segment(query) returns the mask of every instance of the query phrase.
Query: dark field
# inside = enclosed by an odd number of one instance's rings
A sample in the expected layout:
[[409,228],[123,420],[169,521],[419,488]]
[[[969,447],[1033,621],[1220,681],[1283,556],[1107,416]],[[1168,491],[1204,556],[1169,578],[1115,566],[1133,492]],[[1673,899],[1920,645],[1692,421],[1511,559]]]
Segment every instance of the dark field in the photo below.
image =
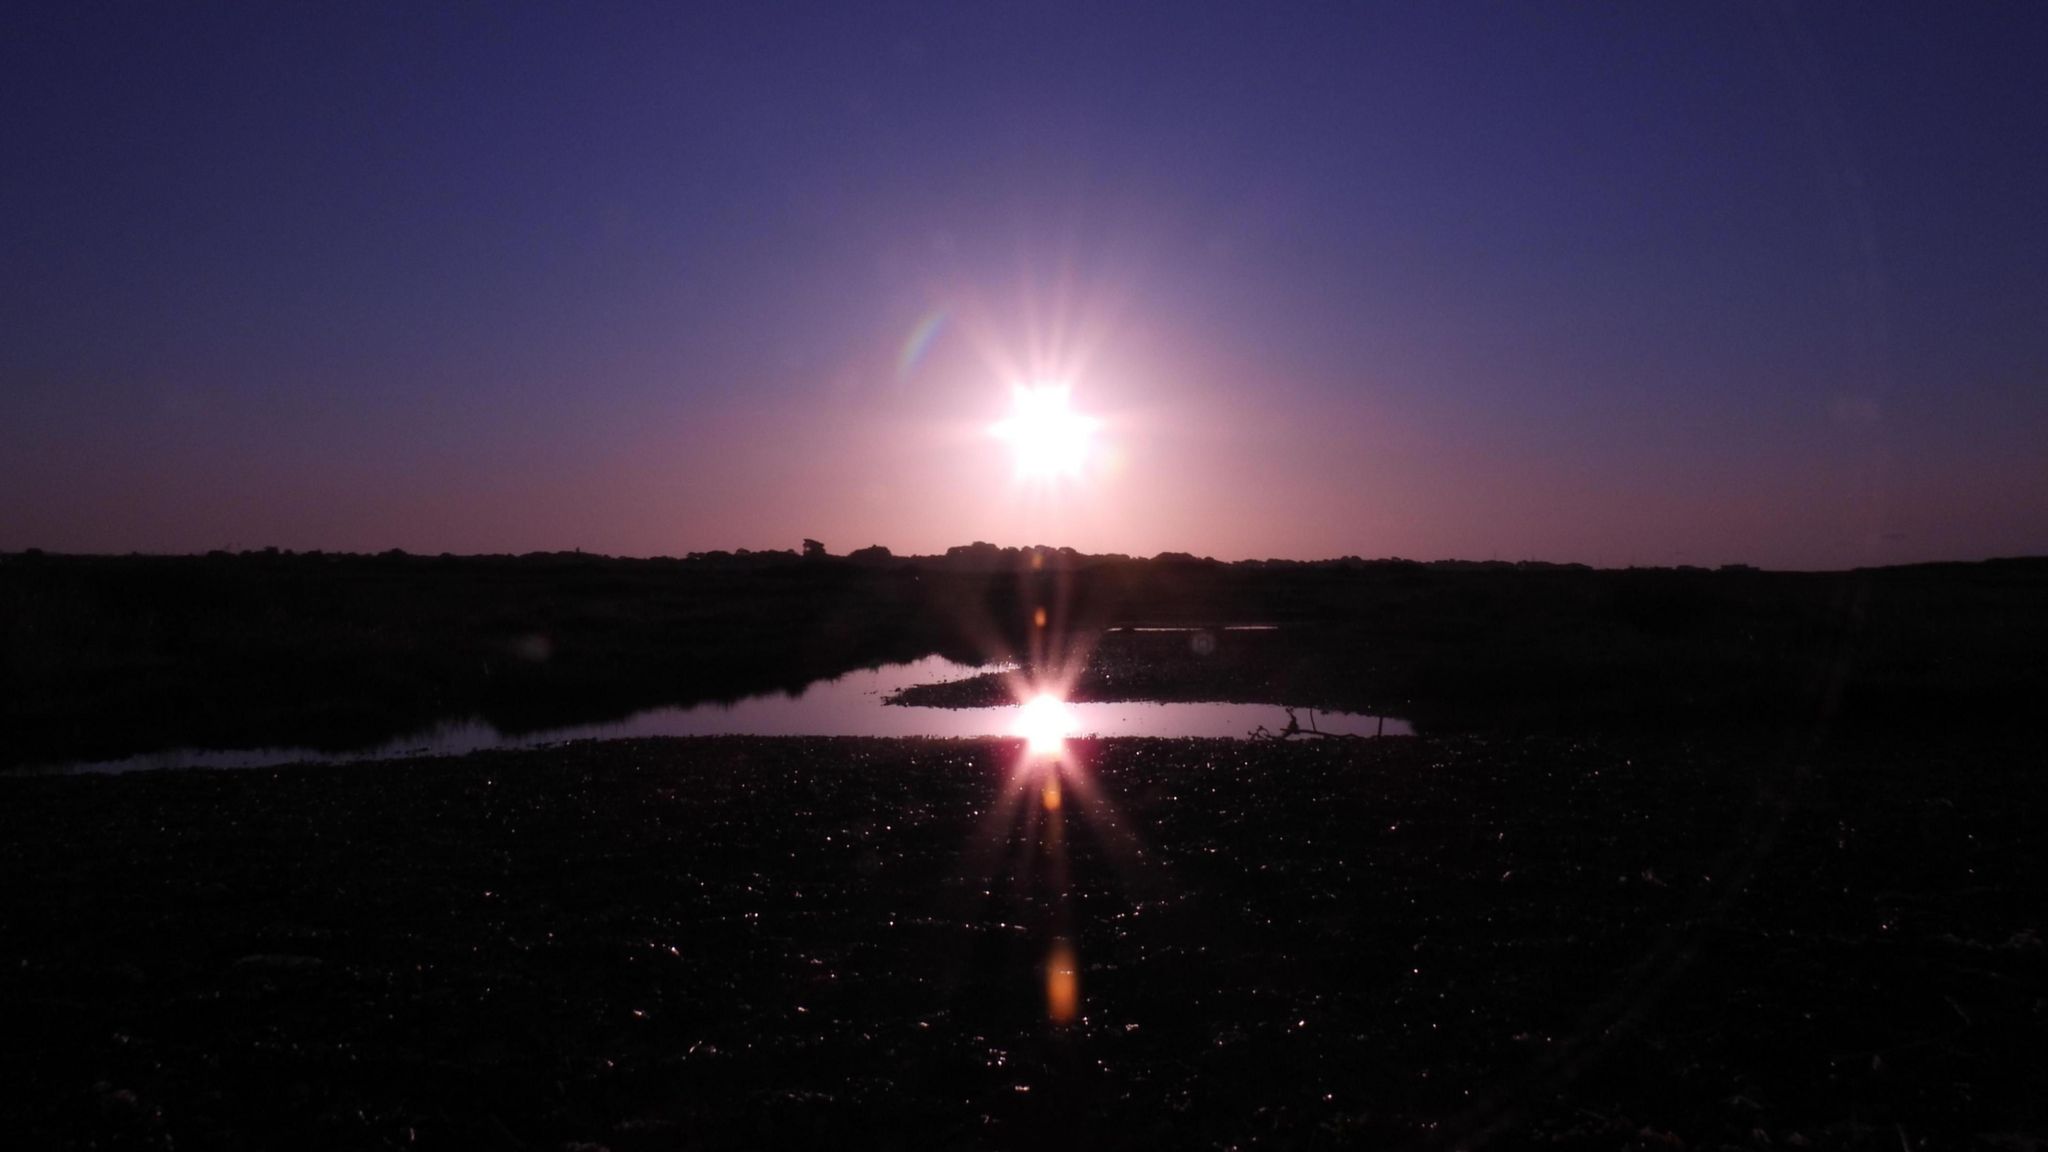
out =
[[[1305,1146],[1409,1145],[2022,1147],[2045,1127],[2048,955],[2042,949],[2039,746],[1834,752],[1764,747],[1710,754],[1683,741],[1631,747],[1530,737],[1295,744],[1139,741],[1078,744],[1056,818],[1034,783],[1013,810],[1003,803],[1015,742],[661,740],[378,766],[1,781],[0,1079],[16,1147],[751,1147],[770,1144]],[[1071,1023],[1049,1023],[1046,966],[1057,937],[1070,940],[1080,999]]]
[[[9,764],[195,744],[364,740],[472,711],[513,728],[741,694],[922,653],[1088,655],[1080,697],[1251,700],[1407,714],[1425,735],[1408,740],[1075,742],[1055,796],[1008,742],[709,739],[590,744],[435,761],[100,777],[0,776],[0,1127],[9,1146],[180,1148],[745,1148],[767,1146],[1122,1146],[2037,1149],[2048,1136],[2048,885],[2042,854],[2048,565],[2026,562],[1820,575],[1372,564],[1270,569],[1167,561],[977,568],[959,563],[250,557],[178,560],[9,557],[0,569]],[[1276,622],[1280,632],[1133,633],[1117,624]],[[1047,606],[1052,642],[1021,626]]]

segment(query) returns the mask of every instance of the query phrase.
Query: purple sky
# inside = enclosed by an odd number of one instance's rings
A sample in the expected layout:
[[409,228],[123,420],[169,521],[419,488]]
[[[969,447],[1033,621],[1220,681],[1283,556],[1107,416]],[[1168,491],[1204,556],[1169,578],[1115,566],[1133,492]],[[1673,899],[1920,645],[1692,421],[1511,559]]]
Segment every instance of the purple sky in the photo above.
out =
[[[2033,4],[1485,5],[1204,6],[994,5],[333,6],[45,4],[9,9],[0,32],[0,549],[193,551],[225,546],[474,552],[577,548],[634,555],[798,543],[927,552],[975,539],[1144,554],[1449,557],[1818,567],[2048,552],[2048,7]],[[1074,406],[1103,421],[1083,476],[1023,485],[991,427],[1009,407],[1012,365],[1072,384]]]

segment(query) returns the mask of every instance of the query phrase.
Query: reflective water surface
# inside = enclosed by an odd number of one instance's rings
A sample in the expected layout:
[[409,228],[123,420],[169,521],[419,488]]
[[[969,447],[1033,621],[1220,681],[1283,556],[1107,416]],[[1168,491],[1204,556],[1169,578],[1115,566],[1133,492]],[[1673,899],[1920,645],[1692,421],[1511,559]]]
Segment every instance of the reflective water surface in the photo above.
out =
[[[534,747],[576,740],[663,736],[740,735],[925,737],[1013,736],[1019,733],[1020,706],[951,709],[883,705],[884,697],[913,685],[963,678],[992,670],[936,657],[851,672],[835,679],[813,683],[796,695],[771,693],[731,703],[655,708],[615,721],[508,735],[477,719],[453,721],[378,746],[340,753],[301,748],[178,749],[115,760],[54,766],[43,771],[114,772],[187,767],[250,768],[302,762],[336,763],[431,755],[458,755],[478,750]],[[1289,712],[1279,706],[1259,704],[1122,702],[1065,704],[1067,736],[1244,737],[1259,727],[1276,732],[1288,726]],[[1405,721],[1359,714],[1296,711],[1299,726],[1333,734],[1408,736],[1413,731]]]

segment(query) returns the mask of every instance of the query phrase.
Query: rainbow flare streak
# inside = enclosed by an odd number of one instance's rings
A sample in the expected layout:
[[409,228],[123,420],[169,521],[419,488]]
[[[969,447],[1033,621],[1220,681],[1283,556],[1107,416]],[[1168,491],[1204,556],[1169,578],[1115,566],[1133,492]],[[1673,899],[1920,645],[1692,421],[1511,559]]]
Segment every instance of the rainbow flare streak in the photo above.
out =
[[948,315],[946,309],[938,308],[925,315],[912,330],[905,340],[897,358],[896,375],[899,382],[907,380],[943,329]]

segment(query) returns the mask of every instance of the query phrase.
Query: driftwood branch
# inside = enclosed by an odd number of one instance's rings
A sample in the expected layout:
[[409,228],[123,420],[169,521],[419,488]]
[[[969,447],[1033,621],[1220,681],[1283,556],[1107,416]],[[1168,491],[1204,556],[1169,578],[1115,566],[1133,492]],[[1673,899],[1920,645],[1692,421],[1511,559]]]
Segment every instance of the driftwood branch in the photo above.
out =
[[1351,733],[1323,732],[1316,728],[1313,709],[1309,709],[1309,727],[1302,728],[1294,708],[1284,708],[1288,718],[1287,724],[1277,731],[1269,729],[1262,725],[1248,733],[1250,739],[1284,741],[1298,739],[1321,740],[1363,740],[1371,738]]

